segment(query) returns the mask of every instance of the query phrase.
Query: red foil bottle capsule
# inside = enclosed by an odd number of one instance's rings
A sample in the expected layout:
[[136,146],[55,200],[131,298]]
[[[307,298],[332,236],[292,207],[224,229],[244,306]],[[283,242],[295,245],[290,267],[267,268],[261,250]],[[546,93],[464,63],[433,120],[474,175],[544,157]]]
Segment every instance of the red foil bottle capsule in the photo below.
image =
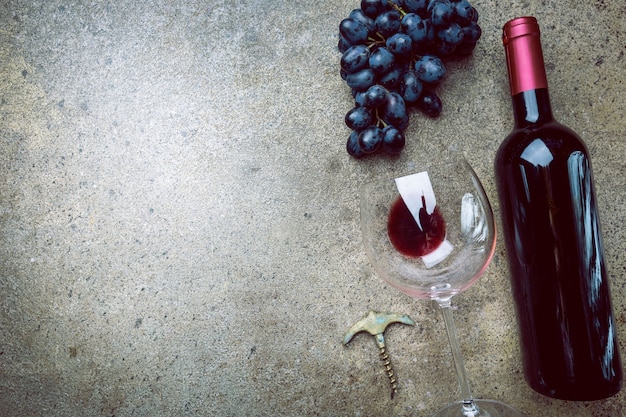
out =
[[539,89],[548,87],[540,38],[540,31],[535,17],[522,17],[510,21],[503,27],[503,40],[509,72],[509,76],[511,95],[515,95],[523,91]]

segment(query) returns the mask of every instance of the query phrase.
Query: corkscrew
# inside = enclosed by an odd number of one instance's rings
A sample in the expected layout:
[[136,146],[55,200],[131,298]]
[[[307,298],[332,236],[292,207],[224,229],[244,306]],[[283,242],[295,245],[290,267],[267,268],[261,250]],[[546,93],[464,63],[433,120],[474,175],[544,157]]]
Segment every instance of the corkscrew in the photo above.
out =
[[397,392],[397,382],[385,344],[384,336],[383,334],[388,325],[395,323],[401,323],[409,325],[416,325],[407,315],[402,315],[394,313],[382,313],[371,310],[362,318],[351,327],[345,335],[342,344],[347,345],[355,334],[365,331],[374,336],[379,350],[380,358],[384,366],[386,374],[389,380],[391,391],[391,398],[393,399]]

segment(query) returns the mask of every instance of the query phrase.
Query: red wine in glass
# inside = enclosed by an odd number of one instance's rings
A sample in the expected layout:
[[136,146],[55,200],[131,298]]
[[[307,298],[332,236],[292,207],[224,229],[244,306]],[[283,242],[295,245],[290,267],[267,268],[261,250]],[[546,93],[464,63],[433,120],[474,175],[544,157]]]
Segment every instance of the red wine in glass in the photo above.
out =
[[426,208],[425,198],[422,196],[422,207],[419,212],[419,225],[402,198],[398,197],[391,207],[387,226],[389,238],[395,249],[402,254],[408,257],[421,257],[427,255],[437,249],[445,239],[446,233],[445,222],[437,205],[431,213],[427,213]]

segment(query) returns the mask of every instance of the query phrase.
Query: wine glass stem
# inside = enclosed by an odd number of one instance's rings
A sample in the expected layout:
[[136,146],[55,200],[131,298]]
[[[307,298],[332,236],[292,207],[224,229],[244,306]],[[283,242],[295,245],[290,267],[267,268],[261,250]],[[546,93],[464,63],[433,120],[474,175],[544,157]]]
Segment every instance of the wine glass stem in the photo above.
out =
[[474,402],[470,389],[467,377],[464,363],[457,335],[456,328],[453,318],[450,299],[438,302],[442,312],[450,344],[452,354],[462,398],[463,406],[462,414],[468,417],[479,416],[479,411]]

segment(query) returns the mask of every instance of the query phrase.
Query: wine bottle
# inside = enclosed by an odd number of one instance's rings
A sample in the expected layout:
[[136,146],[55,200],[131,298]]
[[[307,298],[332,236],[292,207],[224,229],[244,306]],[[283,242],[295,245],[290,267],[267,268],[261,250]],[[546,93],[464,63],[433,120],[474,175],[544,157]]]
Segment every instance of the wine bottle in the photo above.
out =
[[577,134],[554,119],[552,114],[537,20],[533,17],[521,17],[507,22],[503,28],[503,42],[505,47],[514,115],[514,129],[501,145],[496,155],[495,172],[502,219],[503,232],[511,276],[511,285],[519,326],[524,373],[529,386],[543,395],[564,400],[596,400],[615,395],[622,387],[622,371],[612,307],[590,160],[586,146]]

